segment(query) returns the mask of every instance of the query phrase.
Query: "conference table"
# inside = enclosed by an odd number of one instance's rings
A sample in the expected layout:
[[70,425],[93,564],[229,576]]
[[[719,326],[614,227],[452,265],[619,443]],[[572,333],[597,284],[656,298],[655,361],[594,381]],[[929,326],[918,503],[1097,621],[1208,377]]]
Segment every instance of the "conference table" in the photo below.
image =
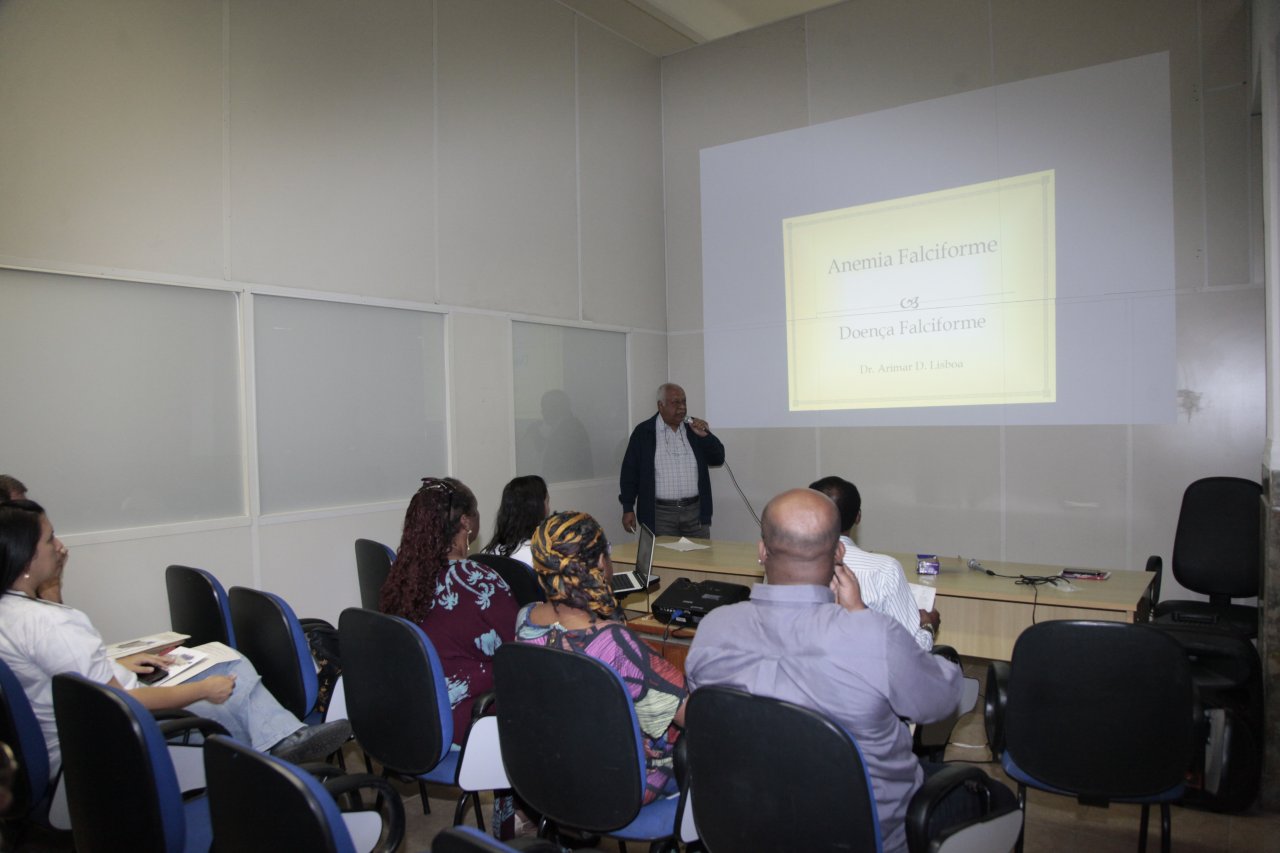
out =
[[[916,554],[894,554],[910,582],[931,586],[936,590],[935,606],[942,620],[937,642],[954,647],[963,656],[1009,661],[1017,636],[1035,622],[1072,619],[1130,622],[1146,619],[1147,591],[1153,575],[1144,571],[1114,570],[1106,581],[1072,580],[1073,592],[1051,584],[1033,586],[1016,583],[1017,576],[1038,577],[1057,575],[1064,567],[990,561],[983,561],[984,568],[1004,577],[994,577],[983,571],[970,569],[960,557],[941,557],[938,575],[916,575]],[[662,580],[661,586],[623,597],[621,606],[635,615],[629,620],[638,630],[686,639],[692,632],[685,630],[672,631],[651,617],[652,603],[671,582],[682,577],[695,582],[708,579],[750,585],[763,579],[763,568],[758,562],[757,543],[714,540],[691,540],[708,548],[678,552],[662,545],[677,541],[675,537],[659,537],[654,553],[653,572]],[[636,543],[615,544],[611,557],[618,572],[634,568]],[[684,657],[679,650],[672,657]]]

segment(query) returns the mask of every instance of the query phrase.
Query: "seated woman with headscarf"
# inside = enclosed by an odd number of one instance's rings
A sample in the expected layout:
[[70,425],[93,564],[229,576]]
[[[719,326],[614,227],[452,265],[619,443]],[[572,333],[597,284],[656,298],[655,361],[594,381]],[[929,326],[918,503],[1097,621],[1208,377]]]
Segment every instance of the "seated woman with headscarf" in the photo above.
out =
[[461,741],[468,731],[474,698],[493,689],[492,658],[498,646],[512,639],[517,605],[505,581],[493,570],[468,558],[470,545],[478,537],[479,523],[476,498],[469,488],[454,478],[425,478],[406,512],[398,554],[380,591],[380,611],[408,619],[419,625],[435,647],[445,674],[453,714],[454,740]]
[[516,625],[516,641],[550,646],[594,657],[619,672],[633,701],[644,740],[648,771],[644,803],[676,791],[672,757],[675,741],[683,721],[686,692],[683,672],[659,655],[618,619],[620,609],[609,584],[613,572],[608,543],[598,523],[586,513],[560,512],[546,519],[534,533],[531,552],[548,601],[528,605],[520,611]]

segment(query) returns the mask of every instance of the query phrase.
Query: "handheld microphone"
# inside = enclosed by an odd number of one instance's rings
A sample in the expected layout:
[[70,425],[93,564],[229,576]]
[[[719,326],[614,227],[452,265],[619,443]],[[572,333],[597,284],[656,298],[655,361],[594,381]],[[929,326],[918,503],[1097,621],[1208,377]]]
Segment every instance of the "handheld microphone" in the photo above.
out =
[[970,558],[967,563],[967,567],[972,570],[983,571],[987,571],[986,567],[981,564],[976,558]]

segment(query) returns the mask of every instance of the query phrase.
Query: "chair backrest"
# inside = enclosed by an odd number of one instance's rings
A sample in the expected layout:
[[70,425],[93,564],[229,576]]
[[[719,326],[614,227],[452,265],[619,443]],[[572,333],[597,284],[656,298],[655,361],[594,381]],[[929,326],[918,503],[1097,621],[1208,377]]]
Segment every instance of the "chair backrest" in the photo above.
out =
[[363,609],[379,610],[380,590],[388,574],[395,555],[388,546],[373,540],[360,538],[355,540],[355,555],[361,602]]
[[216,849],[246,853],[276,853],[287,850],[303,850],[321,853],[354,853],[354,845],[332,795],[310,774],[288,763],[221,735],[213,735],[205,742],[204,753],[210,814]]
[[1178,520],[1172,557],[1173,575],[1184,587],[1217,599],[1224,604],[1232,598],[1256,597],[1259,590],[1261,543],[1261,485],[1254,481],[1231,477],[1211,477],[1192,482],[1184,493]]
[[836,849],[876,851],[882,849],[873,789],[857,744],[846,730],[816,711],[784,701],[721,686],[704,686],[692,693],[686,711],[688,782],[699,837],[709,851],[780,851]]
[[281,598],[274,594],[237,586],[229,590],[230,609],[238,650],[248,658],[262,677],[263,683],[282,706],[302,720],[306,720],[314,708],[318,693],[318,678],[308,645],[300,623],[292,608]]
[[33,819],[43,823],[42,814],[47,811],[51,794],[49,758],[43,734],[25,693],[17,678],[6,664],[0,660],[0,740],[10,746],[17,764],[17,770],[12,783],[12,801],[4,817],[8,819]]
[[506,772],[516,792],[536,811],[565,826],[602,833],[625,827],[639,813],[644,793],[644,756],[634,706],[620,676],[610,666],[585,655],[553,648],[506,642],[496,650],[494,666],[500,748]]
[[227,593],[222,585],[213,574],[205,570],[178,565],[169,565],[165,574],[172,630],[190,635],[186,645],[193,646],[215,641],[236,648],[235,639]]
[[1031,778],[1089,801],[1155,796],[1180,784],[1191,759],[1193,689],[1186,653],[1173,638],[1146,626],[1112,622],[1054,621],[1035,624],[1023,632],[1015,644],[1010,667],[1005,726],[1005,756]]
[[470,559],[487,566],[500,575],[507,584],[518,605],[522,607],[530,603],[545,601],[545,592],[530,568],[523,562],[510,557],[492,554],[479,553],[470,555]]
[[163,851],[175,853],[184,849],[187,831],[181,792],[166,745],[150,713],[126,693],[70,672],[53,677],[53,698],[75,845],[81,853],[119,850],[123,845],[134,851]]
[[339,617],[339,634],[343,657],[343,678],[347,700],[347,716],[358,741],[367,754],[394,771],[412,775],[424,774],[441,762],[453,742],[453,721],[443,668],[434,647],[420,628],[406,619],[369,609],[347,608]]

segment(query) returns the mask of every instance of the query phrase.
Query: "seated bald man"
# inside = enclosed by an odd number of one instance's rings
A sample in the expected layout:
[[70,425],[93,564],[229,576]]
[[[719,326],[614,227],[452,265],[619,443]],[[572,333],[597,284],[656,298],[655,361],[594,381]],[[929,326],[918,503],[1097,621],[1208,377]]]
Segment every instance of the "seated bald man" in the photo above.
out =
[[927,724],[956,712],[962,693],[962,672],[957,665],[924,650],[899,622],[863,606],[855,576],[843,565],[839,514],[832,500],[812,489],[796,489],[775,497],[764,509],[759,554],[768,583],[754,585],[749,601],[717,608],[701,620],[685,665],[689,691],[704,685],[722,684],[816,709],[847,729],[858,742],[872,780],[885,851],[906,851],[905,817],[909,801],[924,780],[924,769],[912,751],[912,738],[904,719]]

